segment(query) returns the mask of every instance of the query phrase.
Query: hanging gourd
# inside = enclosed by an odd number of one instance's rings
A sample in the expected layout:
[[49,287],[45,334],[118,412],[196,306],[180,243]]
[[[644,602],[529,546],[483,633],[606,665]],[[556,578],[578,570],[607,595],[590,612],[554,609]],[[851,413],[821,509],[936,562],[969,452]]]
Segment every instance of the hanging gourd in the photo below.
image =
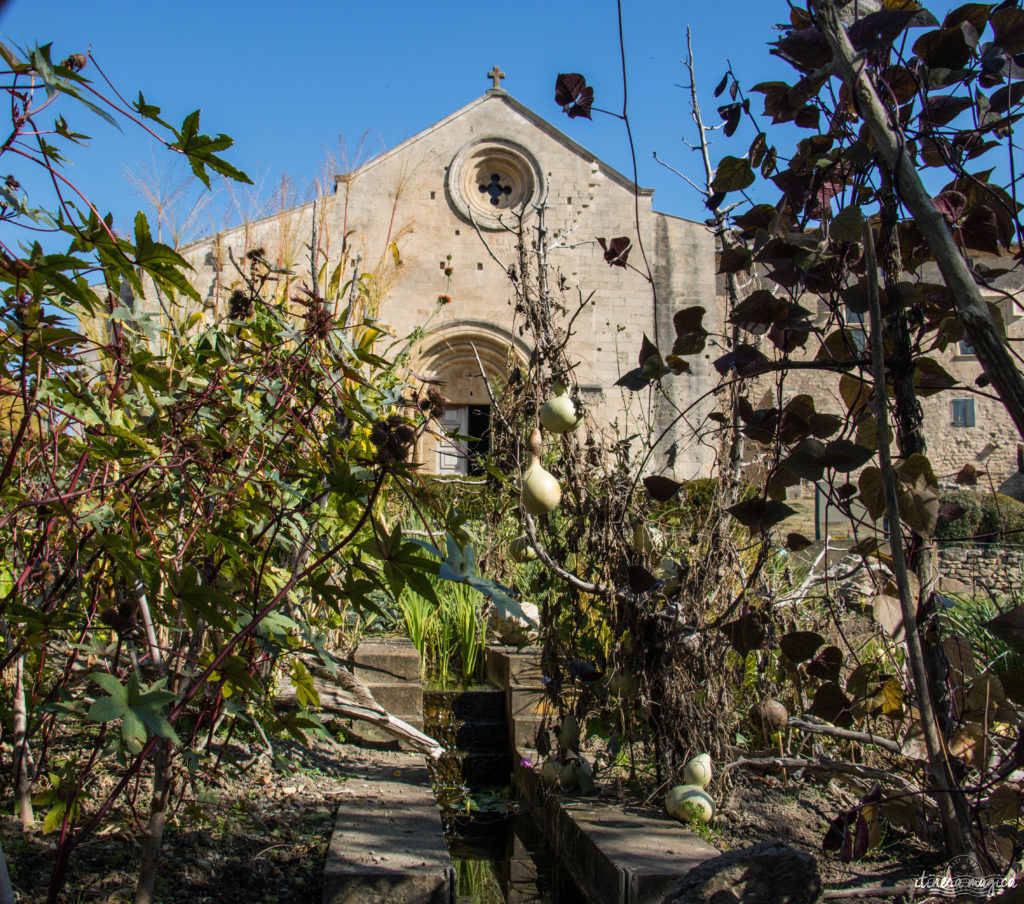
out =
[[541,466],[540,457],[543,448],[540,430],[535,428],[529,438],[530,461],[522,476],[522,496],[524,508],[530,515],[539,515],[551,512],[559,505],[561,497],[561,488],[556,478]]
[[524,563],[538,558],[537,552],[530,542],[526,535],[521,535],[512,542],[510,551],[512,560],[518,563]]
[[539,414],[540,421],[543,427],[553,433],[564,433],[572,431],[578,426],[582,419],[577,412],[575,403],[569,395],[567,385],[556,382],[553,386],[554,395],[541,408]]
[[633,545],[635,550],[645,556],[652,556],[661,547],[665,544],[665,536],[661,531],[654,527],[644,518],[636,522],[633,533]]

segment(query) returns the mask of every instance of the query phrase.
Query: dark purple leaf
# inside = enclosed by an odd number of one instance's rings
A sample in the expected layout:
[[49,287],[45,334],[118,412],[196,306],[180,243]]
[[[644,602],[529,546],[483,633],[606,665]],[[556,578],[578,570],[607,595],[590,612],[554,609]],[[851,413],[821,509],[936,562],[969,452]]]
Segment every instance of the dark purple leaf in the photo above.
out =
[[729,74],[727,72],[722,78],[720,82],[717,86],[714,92],[714,96],[717,97],[723,93],[727,86],[729,78]]
[[920,117],[922,125],[941,126],[949,123],[956,118],[959,114],[973,106],[972,98],[952,95],[931,95],[924,104]]
[[651,356],[659,354],[658,349],[644,333],[638,362],[641,368]]
[[853,722],[850,710],[851,701],[833,680],[822,685],[816,693],[808,713],[839,727],[849,727]]
[[959,381],[945,370],[938,362],[930,358],[920,358],[915,362],[913,378],[914,388],[920,396],[929,396],[956,386]]
[[956,26],[965,21],[969,22],[978,34],[983,32],[994,4],[978,3],[967,3],[953,10],[946,15],[942,23],[943,28]]
[[995,43],[1009,54],[1014,55],[1024,52],[1024,11],[1011,7],[999,9],[993,13],[990,19],[994,34]]
[[941,506],[938,515],[938,520],[944,522],[954,521],[963,515],[965,510],[958,504],[950,502]]
[[769,528],[795,514],[795,510],[784,503],[774,500],[766,500],[759,497],[755,497],[732,506],[726,510],[730,514],[753,533]]
[[718,274],[726,274],[749,270],[752,265],[752,255],[749,249],[741,245],[732,245],[724,250],[719,257]]
[[763,335],[772,324],[785,321],[789,316],[794,304],[784,298],[778,297],[766,289],[757,289],[735,307],[729,321],[742,329],[755,335]]
[[726,192],[713,192],[705,201],[705,207],[714,212],[720,205],[726,196]]
[[802,479],[814,482],[822,480],[825,466],[826,447],[824,443],[816,439],[809,438],[804,440],[794,447],[788,456],[781,462],[781,466]]
[[867,820],[865,820],[862,814],[858,813],[855,823],[854,833],[854,839],[852,847],[852,859],[860,859],[867,853],[869,846],[869,832]]
[[627,264],[627,260],[631,247],[631,240],[625,236],[620,236],[607,241],[604,237],[596,239],[604,252],[604,259],[611,266],[617,266],[625,268]]
[[661,378],[666,373],[666,366],[657,348],[644,333],[641,349],[639,355],[639,364],[642,376],[647,379],[656,380]]
[[1017,651],[1024,651],[1024,605],[1019,605],[985,623],[986,628]]
[[628,583],[632,593],[642,593],[650,589],[657,584],[657,579],[648,571],[642,567],[634,565],[630,565],[627,570]]
[[587,85],[585,77],[578,73],[565,73],[557,75],[555,101],[571,119],[580,116],[591,119],[591,109],[594,98],[593,88]]
[[780,648],[782,652],[791,663],[798,664],[810,659],[824,643],[824,639],[820,634],[810,631],[792,631],[780,637]]
[[850,862],[845,855],[845,849],[851,846],[849,840],[850,828],[853,818],[850,811],[845,811],[832,820],[823,838],[822,849],[826,852],[833,853],[840,852],[844,862]]
[[980,251],[995,254],[999,254],[999,222],[995,215],[995,211],[986,205],[981,205],[970,212],[959,229],[965,245],[973,251]]
[[722,625],[720,629],[727,637],[737,652],[744,656],[751,651],[762,647],[767,636],[765,616],[757,611],[751,611],[741,616],[735,620]]
[[872,450],[863,447],[847,439],[831,440],[825,447],[824,463],[826,467],[840,473],[848,473],[861,467],[869,461],[873,454]]
[[[907,27],[938,26],[938,21],[924,10],[906,9],[882,9],[859,18],[848,30],[849,38],[857,51],[871,51],[894,42]],[[919,13],[925,13],[929,18],[922,18]]]
[[[958,485],[967,486],[976,486],[978,482],[978,470],[972,463],[968,462],[961,469],[956,476],[955,480]],[[951,517],[957,517],[960,515],[955,515]],[[945,520],[952,520],[948,518]]]
[[682,484],[670,478],[660,475],[651,475],[644,478],[643,482],[648,493],[654,500],[663,502],[668,500],[676,494],[682,485]]
[[734,370],[741,376],[754,376],[763,371],[764,367],[770,364],[769,359],[759,350],[752,346],[745,344],[739,344],[733,351],[722,356],[714,362],[715,369],[723,376]]
[[973,44],[977,42],[977,33],[969,23],[962,23],[955,26],[930,31],[920,37],[913,45],[913,50],[930,68],[956,70],[966,65],[971,57]]
[[801,70],[817,69],[827,64],[832,58],[832,51],[823,33],[815,26],[792,31],[776,43],[771,52],[785,59]]
[[948,224],[952,225],[963,215],[967,206],[967,198],[959,191],[946,191],[931,199],[934,207],[945,219]]
[[806,669],[808,676],[826,681],[837,682],[840,675],[844,659],[842,651],[837,646],[827,646],[817,654],[815,658],[807,664]]
[[672,356],[684,356],[698,354],[703,351],[708,333],[703,326],[703,317],[706,312],[704,307],[694,306],[676,312],[673,317],[673,323],[676,334],[676,338],[671,352]]
[[748,157],[752,167],[759,167],[767,150],[766,136],[764,132],[759,132],[752,142],[748,151]]
[[800,533],[792,532],[787,534],[786,541],[786,548],[793,552],[799,552],[810,547],[813,542]]
[[1024,96],[1024,82],[1017,81],[1010,85],[998,89],[991,95],[990,102],[992,111],[999,113],[1008,112],[1011,108],[1019,103]]
[[819,439],[826,439],[835,434],[842,426],[844,422],[843,419],[835,415],[826,413],[815,413],[810,419],[809,424],[812,434]]

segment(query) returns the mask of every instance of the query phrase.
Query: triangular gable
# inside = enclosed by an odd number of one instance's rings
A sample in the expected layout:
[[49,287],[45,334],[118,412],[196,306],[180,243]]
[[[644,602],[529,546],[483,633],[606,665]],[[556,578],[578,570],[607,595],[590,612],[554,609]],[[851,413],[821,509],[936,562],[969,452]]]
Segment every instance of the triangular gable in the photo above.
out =
[[484,94],[448,116],[343,176],[348,179],[355,178],[407,149],[419,141],[469,113],[484,103],[494,100],[501,100],[517,113],[571,151],[591,164],[597,164],[603,174],[632,193],[635,191],[642,196],[653,196],[654,189],[635,186],[632,180],[609,165],[502,89],[490,89]]

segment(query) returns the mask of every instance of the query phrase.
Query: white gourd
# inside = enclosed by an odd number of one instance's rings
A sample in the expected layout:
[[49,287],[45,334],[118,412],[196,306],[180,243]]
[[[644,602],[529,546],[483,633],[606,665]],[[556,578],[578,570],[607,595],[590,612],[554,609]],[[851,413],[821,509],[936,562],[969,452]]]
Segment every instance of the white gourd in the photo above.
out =
[[553,433],[565,433],[574,430],[580,422],[575,404],[572,399],[567,393],[567,387],[563,384],[555,384],[553,388],[556,394],[542,406],[539,413],[540,421],[543,427]]
[[705,790],[695,785],[681,785],[673,788],[667,793],[665,805],[667,813],[683,822],[696,821],[706,825],[713,819],[715,812],[714,802]]
[[512,560],[518,563],[522,563],[537,559],[537,553],[526,535],[521,535],[512,542],[510,552]]
[[556,478],[543,468],[539,458],[542,448],[540,429],[535,429],[531,435],[529,445],[531,452],[529,463],[522,476],[522,496],[525,509],[530,515],[541,515],[552,511],[559,505],[561,497],[561,488]]
[[633,539],[633,545],[637,552],[651,557],[658,548],[664,545],[665,538],[661,531],[653,527],[645,520],[638,520],[634,528]]
[[690,759],[685,765],[683,775],[684,782],[689,785],[694,785],[706,789],[711,780],[713,773],[713,767],[711,757],[705,752]]

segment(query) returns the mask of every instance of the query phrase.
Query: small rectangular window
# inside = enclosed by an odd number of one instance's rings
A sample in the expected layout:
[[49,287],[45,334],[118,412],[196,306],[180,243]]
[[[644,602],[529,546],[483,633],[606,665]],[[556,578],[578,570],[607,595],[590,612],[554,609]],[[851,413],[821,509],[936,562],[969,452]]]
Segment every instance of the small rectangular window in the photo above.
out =
[[844,308],[844,318],[847,330],[850,332],[853,343],[858,351],[863,351],[867,343],[867,334],[865,330],[864,314],[856,312],[847,305]]
[[974,400],[970,398],[952,399],[952,422],[953,426],[962,427],[975,427],[975,417]]
[[963,356],[972,356],[975,354],[974,349],[970,342],[965,339],[958,342],[957,350],[957,354]]

